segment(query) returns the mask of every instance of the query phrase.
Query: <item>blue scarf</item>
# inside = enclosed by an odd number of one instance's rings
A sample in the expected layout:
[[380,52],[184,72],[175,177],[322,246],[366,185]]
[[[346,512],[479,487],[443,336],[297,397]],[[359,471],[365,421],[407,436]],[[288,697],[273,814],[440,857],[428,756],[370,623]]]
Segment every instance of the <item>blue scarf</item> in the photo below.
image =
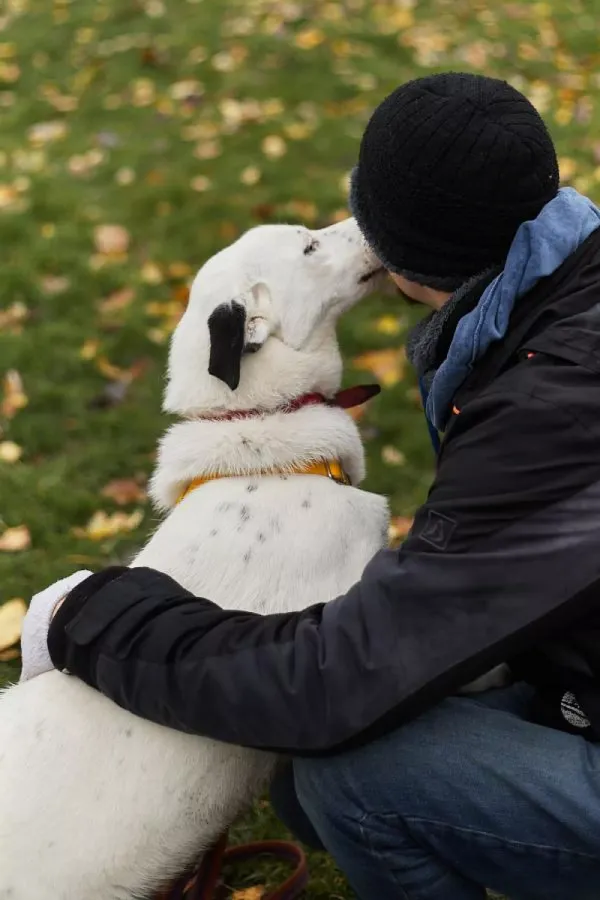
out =
[[434,373],[428,392],[424,392],[424,403],[430,432],[444,431],[451,413],[453,397],[476,363],[492,343],[503,338],[507,331],[511,313],[516,300],[531,290],[540,279],[553,273],[600,225],[600,209],[572,188],[563,188],[542,210],[535,220],[524,222],[519,228],[509,250],[504,269],[485,289],[476,307],[460,319],[445,360]]

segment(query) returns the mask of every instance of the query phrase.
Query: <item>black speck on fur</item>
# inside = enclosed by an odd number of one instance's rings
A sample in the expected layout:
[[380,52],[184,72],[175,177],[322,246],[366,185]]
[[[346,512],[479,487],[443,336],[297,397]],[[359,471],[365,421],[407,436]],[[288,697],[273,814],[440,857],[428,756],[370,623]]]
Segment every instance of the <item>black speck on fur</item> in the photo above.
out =
[[212,529],[209,534],[212,538],[213,537],[217,536],[218,532],[218,530],[216,529]]
[[257,540],[259,543],[263,543],[266,541],[266,537],[264,533],[260,531],[257,535]]
[[251,550],[249,550],[244,554],[243,559],[244,563],[248,564],[250,560],[251,556]]
[[247,493],[252,493],[258,490],[258,485],[254,484],[249,484],[246,489]]
[[240,517],[243,522],[249,521],[250,517],[250,512],[247,506],[243,505],[242,505],[240,509]]
[[307,509],[311,508],[312,504],[312,502],[310,498],[306,498],[302,503],[302,508]]

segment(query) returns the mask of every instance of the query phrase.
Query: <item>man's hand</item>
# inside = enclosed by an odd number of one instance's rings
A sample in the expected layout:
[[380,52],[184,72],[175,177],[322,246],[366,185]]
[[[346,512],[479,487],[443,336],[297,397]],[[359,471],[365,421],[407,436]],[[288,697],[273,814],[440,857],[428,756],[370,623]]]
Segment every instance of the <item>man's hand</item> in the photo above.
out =
[[47,636],[51,620],[57,608],[70,591],[93,573],[87,570],[81,570],[55,583],[33,597],[23,623],[21,641],[22,669],[20,681],[25,681],[54,668],[47,647]]

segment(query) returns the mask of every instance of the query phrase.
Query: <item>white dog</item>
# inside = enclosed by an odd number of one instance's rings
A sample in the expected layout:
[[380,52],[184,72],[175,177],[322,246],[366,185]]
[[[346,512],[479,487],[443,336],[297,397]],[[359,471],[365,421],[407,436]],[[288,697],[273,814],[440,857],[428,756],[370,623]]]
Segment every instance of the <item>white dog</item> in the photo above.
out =
[[[133,564],[163,570],[192,592],[228,607],[267,613],[296,609],[343,594],[360,576],[365,565],[386,540],[388,514],[385,499],[356,489],[364,474],[363,450],[354,422],[344,410],[321,402],[296,408],[291,402],[315,391],[330,399],[339,388],[342,366],[335,335],[336,319],[370,290],[379,265],[363,244],[354,220],[314,232],[294,226],[266,226],[252,230],[207,263],[194,280],[189,305],[172,339],[164,408],[183,417],[164,437],[150,488],[154,503],[169,513]],[[0,698],[0,900],[127,900],[149,896],[198,858],[263,788],[272,773],[275,757],[172,731],[129,714],[80,681],[54,671],[9,688]],[[317,461],[339,462],[352,486],[319,475],[298,473]],[[229,477],[208,481],[177,500],[194,479],[216,474]],[[223,416],[236,410],[252,411],[245,417]]]

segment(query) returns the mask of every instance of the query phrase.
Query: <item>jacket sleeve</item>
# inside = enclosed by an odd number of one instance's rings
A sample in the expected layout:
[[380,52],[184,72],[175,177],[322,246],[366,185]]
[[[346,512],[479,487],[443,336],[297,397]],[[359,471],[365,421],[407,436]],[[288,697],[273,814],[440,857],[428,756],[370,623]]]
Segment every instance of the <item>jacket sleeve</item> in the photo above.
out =
[[50,627],[49,648],[55,665],[78,676],[133,713],[169,727],[241,745],[306,755],[337,751],[373,737],[417,715],[464,684],[586,610],[591,598],[589,587],[600,575],[600,462],[597,436],[577,417],[576,378],[572,403],[553,407],[536,388],[553,374],[536,373],[521,394],[511,387],[472,401],[450,426],[433,487],[402,549],[381,551],[367,567],[362,578],[346,595],[297,613],[265,616],[221,609],[208,600],[195,598],[166,576],[148,569],[114,570],[85,581],[66,600]]

